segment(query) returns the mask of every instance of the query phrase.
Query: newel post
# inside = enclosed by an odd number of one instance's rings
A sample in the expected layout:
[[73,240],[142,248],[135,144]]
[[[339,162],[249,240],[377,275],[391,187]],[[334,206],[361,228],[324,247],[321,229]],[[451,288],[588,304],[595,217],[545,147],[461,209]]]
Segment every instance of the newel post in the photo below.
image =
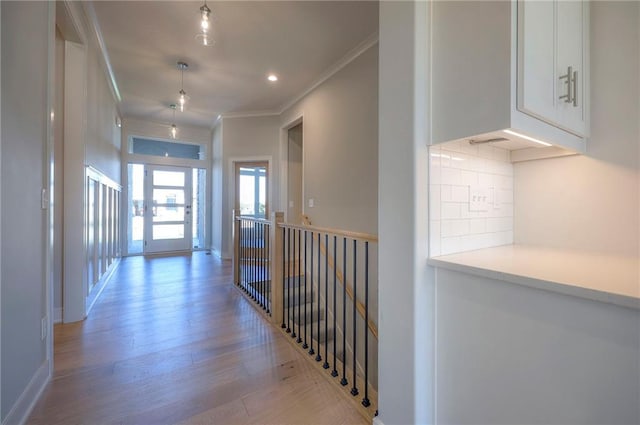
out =
[[233,278],[236,285],[240,283],[240,266],[241,262],[240,255],[240,231],[241,221],[237,219],[238,215],[238,211],[234,209],[232,212],[233,220],[233,227],[232,225],[233,233],[232,237],[233,239]]
[[279,224],[284,222],[284,212],[275,212],[271,214],[271,221],[272,223],[270,235],[271,256],[270,260],[271,266],[271,281],[270,279],[272,297],[271,301],[272,305],[271,311],[272,322],[277,325],[281,323],[283,315],[283,268],[283,250],[284,242],[282,230],[279,228]]

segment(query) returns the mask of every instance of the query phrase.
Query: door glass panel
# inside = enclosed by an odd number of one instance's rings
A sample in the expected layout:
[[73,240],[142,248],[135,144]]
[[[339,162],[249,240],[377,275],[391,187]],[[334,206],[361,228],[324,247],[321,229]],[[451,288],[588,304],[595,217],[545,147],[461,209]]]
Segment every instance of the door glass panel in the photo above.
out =
[[184,207],[162,206],[155,206],[154,211],[153,222],[163,222],[184,221],[185,219]]
[[240,215],[247,215],[251,216],[255,215],[255,194],[254,175],[244,175],[240,174]]
[[[184,205],[185,201],[185,194],[183,189],[157,189],[153,188],[153,196],[154,210],[156,205],[162,204],[166,205],[170,205],[177,204]],[[155,216],[155,210],[154,213]]]
[[192,210],[191,212],[192,228],[193,248],[204,248],[205,244],[205,224],[206,220],[205,211],[206,175],[206,169],[194,169],[192,171]]
[[185,173],[181,171],[176,172],[172,171],[154,170],[153,173],[153,182],[154,186],[175,186],[184,187],[185,183]]
[[153,224],[153,234],[152,236],[154,240],[179,239],[184,238],[184,232],[185,226],[182,224]]
[[127,230],[128,246],[128,254],[135,254],[143,252],[144,226],[144,164],[128,164],[128,226]]

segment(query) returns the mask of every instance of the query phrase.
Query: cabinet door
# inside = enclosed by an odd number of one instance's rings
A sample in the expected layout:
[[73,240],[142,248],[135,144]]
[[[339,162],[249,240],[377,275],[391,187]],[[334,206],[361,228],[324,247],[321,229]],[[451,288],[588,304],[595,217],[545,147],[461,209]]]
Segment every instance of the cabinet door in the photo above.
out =
[[517,107],[521,111],[578,136],[585,136],[586,104],[585,100],[587,77],[585,66],[586,14],[587,3],[583,0],[558,0],[548,1],[518,0],[518,40]]
[[529,1],[519,0],[517,4],[518,22],[518,41],[517,106],[520,111],[550,123],[556,123],[556,103],[555,80],[556,76],[554,63],[555,47],[554,29],[555,15],[555,4],[551,1]]
[[[588,4],[584,1],[568,0],[556,2],[557,23],[557,39],[556,72],[558,76],[556,80],[558,94],[556,98],[557,104],[557,121],[563,128],[581,136],[585,135],[585,126],[586,104],[585,100],[587,75],[585,64],[586,31],[585,24]],[[559,97],[569,93],[569,87],[570,83],[571,98],[569,102]],[[559,78],[568,74],[569,68],[571,72],[570,78]]]

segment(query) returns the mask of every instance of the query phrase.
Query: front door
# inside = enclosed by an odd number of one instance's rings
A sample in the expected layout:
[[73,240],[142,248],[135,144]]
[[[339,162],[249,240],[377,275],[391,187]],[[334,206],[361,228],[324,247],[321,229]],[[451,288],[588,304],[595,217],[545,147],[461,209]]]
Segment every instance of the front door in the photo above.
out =
[[144,254],[150,254],[163,252],[192,250],[192,213],[191,209],[192,189],[192,168],[152,165],[147,165],[145,172],[145,239]]

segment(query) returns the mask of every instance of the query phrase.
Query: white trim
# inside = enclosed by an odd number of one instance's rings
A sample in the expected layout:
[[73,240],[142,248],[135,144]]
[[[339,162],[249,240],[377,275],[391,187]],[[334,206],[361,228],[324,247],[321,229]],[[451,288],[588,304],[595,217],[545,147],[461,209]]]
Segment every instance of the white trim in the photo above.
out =
[[53,309],[53,323],[55,324],[62,323],[62,319],[63,311],[62,307],[58,307]]
[[[237,112],[227,113],[221,114],[221,118],[230,119],[237,118],[258,117],[277,116],[281,114],[281,111],[275,110],[264,110],[262,111],[257,111]],[[218,120],[216,118],[216,123]],[[215,126],[215,121],[214,124]]]
[[305,97],[323,83],[345,67],[369,49],[378,43],[379,35],[377,31],[369,36],[329,68],[312,84],[300,94],[284,104],[280,108],[279,114],[281,114]]
[[384,425],[384,424],[380,418],[378,417],[380,416],[375,416],[373,419],[372,424],[375,425]]
[[112,91],[118,107],[122,100],[106,47],[101,31],[92,2],[83,2],[84,10],[89,22],[88,23],[94,34],[97,42],[98,48],[104,61],[105,72]]
[[[235,207],[235,194],[236,190],[235,177],[235,162],[268,162],[268,209],[269,213],[277,210],[273,208],[274,177],[273,166],[273,159],[271,155],[263,155],[261,156],[237,156],[228,158],[228,182],[227,205],[230,206],[230,221],[228,224],[232,230],[233,226],[233,214],[232,212]],[[229,249],[233,246],[233,232],[230,232],[227,240]],[[230,252],[222,252],[222,259],[232,259],[232,251]]]
[[45,257],[45,319],[47,328],[45,337],[46,357],[49,370],[53,370],[54,365],[53,336],[53,317],[54,311],[53,307],[54,289],[54,238],[59,236],[54,234],[54,181],[53,177],[54,167],[54,146],[55,140],[54,117],[56,94],[55,66],[56,62],[56,3],[50,1],[48,11],[48,46],[47,71],[48,75],[47,96],[47,103],[45,107],[46,131],[44,172],[45,178],[43,187],[46,188],[48,201],[44,229],[46,229],[44,253]]
[[49,361],[45,359],[35,373],[23,392],[15,403],[10,411],[2,422],[2,425],[23,425],[27,420],[30,414],[45,388],[48,383],[51,376],[51,370],[49,366]]
[[312,84],[300,93],[276,109],[270,110],[238,112],[220,114],[222,118],[242,118],[251,117],[274,116],[282,115],[286,110],[290,108],[305,97],[319,86],[341,70],[369,49],[377,44],[379,39],[379,33],[376,31],[352,49],[340,59],[321,74],[319,78],[315,80]]
[[304,173],[304,133],[305,129],[304,122],[304,112],[302,112],[280,127],[279,159],[280,171],[280,211],[284,211],[284,218],[285,222],[289,222],[288,173],[288,131],[292,128],[301,123],[303,123],[303,135],[302,133],[303,143],[302,174],[303,174],[302,191],[302,214],[305,214],[305,196]]
[[88,316],[90,312],[113,275],[114,271],[118,268],[120,262],[120,258],[116,258],[113,263],[109,266],[108,270],[103,274],[88,296],[87,301],[86,315]]

